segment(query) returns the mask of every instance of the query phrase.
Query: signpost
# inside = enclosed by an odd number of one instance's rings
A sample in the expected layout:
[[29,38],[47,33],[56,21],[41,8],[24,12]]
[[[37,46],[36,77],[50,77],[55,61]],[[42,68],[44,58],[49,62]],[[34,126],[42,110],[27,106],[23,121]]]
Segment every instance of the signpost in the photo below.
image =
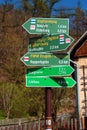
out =
[[55,51],[59,51],[66,50],[72,43],[74,41],[73,38],[66,34],[56,34],[58,35],[53,35],[49,36],[45,35],[41,37],[37,38],[34,39],[34,38],[29,39],[29,43],[28,50],[31,52],[46,52]]
[[[27,66],[35,66],[35,68],[29,69],[27,69],[26,78],[26,86],[29,87],[46,87],[45,92],[46,90],[46,107],[45,124],[46,130],[51,130],[53,129],[52,124],[52,112],[51,107],[52,95],[52,91],[51,87],[56,88],[66,87],[67,88],[72,88],[76,83],[76,82],[73,78],[69,77],[63,77],[66,76],[70,76],[74,71],[74,70],[70,65],[70,54],[68,53],[66,54],[62,51],[65,50],[72,44],[73,40],[73,38],[69,36],[69,19],[61,18],[31,18],[28,20],[22,25],[23,27],[28,33],[33,34],[46,34],[50,35],[48,36],[45,35],[39,38],[33,39],[36,41],[32,41],[32,39],[30,39],[28,49],[29,53],[28,51],[21,59],[22,62]],[[61,54],[59,53],[54,55],[52,52],[57,52],[57,51],[61,51],[62,52]],[[45,68],[36,68],[36,66],[42,66]],[[51,52],[52,53],[45,53],[47,52]]]
[[66,65],[68,66],[64,65],[62,65],[58,66],[47,67],[41,68],[35,68],[29,69],[31,68],[27,69],[26,76],[39,76],[43,77],[47,76],[52,77],[58,76],[62,77],[63,76],[67,76],[71,75],[74,71],[74,69],[70,66]]
[[28,33],[33,34],[53,34],[51,35],[56,34],[64,33],[69,34],[69,20],[64,18],[31,18],[28,20],[22,25],[23,27]]
[[27,52],[21,59],[22,62],[27,66],[50,66],[54,65],[52,66],[61,65],[69,65],[70,63],[70,55],[68,54],[57,54],[55,55],[51,53],[31,53]]
[[43,77],[45,78],[41,77],[27,76],[26,77],[26,86],[29,87],[53,87],[62,88],[60,87],[64,88],[63,87],[71,88],[76,84],[75,80],[70,77],[56,78],[55,78]]

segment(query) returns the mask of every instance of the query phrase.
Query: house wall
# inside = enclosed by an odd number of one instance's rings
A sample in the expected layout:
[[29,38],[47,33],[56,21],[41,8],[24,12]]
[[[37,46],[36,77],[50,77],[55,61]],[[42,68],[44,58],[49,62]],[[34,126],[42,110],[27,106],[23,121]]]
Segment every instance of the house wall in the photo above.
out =
[[[87,90],[86,92],[87,88],[87,57],[85,57],[81,58],[83,57],[77,59],[79,60],[76,61],[78,68],[78,76],[77,74],[78,80],[78,91],[79,95],[78,96],[79,100],[78,98],[79,104],[79,110],[80,116],[85,116],[83,115],[87,114],[87,107],[86,109],[87,105],[86,106],[87,102]],[[84,89],[85,87],[85,91]]]

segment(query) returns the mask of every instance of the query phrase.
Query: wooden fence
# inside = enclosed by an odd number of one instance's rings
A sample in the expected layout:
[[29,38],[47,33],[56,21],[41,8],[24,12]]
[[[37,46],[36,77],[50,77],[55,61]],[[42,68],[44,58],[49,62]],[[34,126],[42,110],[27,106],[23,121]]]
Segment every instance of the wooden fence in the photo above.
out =
[[[75,119],[77,118],[67,119],[62,119],[62,118],[58,120],[54,123],[53,122],[53,126],[52,130],[87,130],[86,125],[87,127],[86,123],[87,125],[87,119],[85,120],[86,122],[84,123],[84,119],[82,118],[79,120]],[[45,130],[45,121],[44,120],[41,120],[37,121],[25,122],[21,122],[20,124],[20,122],[15,124],[3,125],[0,126],[0,130]]]

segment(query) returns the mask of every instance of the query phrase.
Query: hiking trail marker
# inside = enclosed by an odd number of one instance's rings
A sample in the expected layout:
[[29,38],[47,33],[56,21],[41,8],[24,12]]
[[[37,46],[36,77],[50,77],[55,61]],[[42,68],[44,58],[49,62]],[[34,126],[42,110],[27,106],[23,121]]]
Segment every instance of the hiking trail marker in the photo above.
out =
[[44,77],[45,78],[41,77],[38,77],[34,76],[36,77],[32,76],[26,76],[26,86],[29,87],[51,87],[55,88],[53,87],[62,88],[60,87],[64,88],[62,87],[71,88],[76,84],[76,82],[73,78],[69,77],[58,78],[54,78]]
[[23,27],[28,33],[33,34],[53,34],[51,35],[56,34],[64,33],[69,34],[69,19],[61,18],[31,18],[29,19],[22,25]]
[[64,54],[66,53],[62,54],[55,54],[55,55],[51,53],[31,53],[27,52],[21,59],[22,62],[27,66],[50,66],[65,65],[70,65],[70,55],[68,54]]
[[59,66],[45,67],[41,68],[43,67],[39,68],[28,68],[26,72],[26,76],[33,76],[46,77],[46,76],[51,77],[55,77],[60,76],[58,77],[66,76],[70,76],[74,71],[74,70],[71,66],[67,65],[61,65]]
[[65,50],[71,45],[74,40],[73,38],[66,34],[58,34],[56,35],[51,35],[49,36],[45,35],[41,37],[34,38],[30,38],[29,40],[28,51],[33,52],[47,52],[60,51]]

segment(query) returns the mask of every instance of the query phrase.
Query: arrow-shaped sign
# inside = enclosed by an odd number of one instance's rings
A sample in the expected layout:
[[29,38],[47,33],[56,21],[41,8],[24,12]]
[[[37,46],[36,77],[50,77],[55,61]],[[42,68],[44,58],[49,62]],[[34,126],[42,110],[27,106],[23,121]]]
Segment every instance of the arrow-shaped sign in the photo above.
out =
[[22,62],[27,66],[48,66],[55,65],[53,66],[60,65],[69,65],[70,63],[70,55],[68,54],[57,54],[55,55],[51,53],[31,53],[27,52],[21,59]]
[[29,77],[31,76],[26,76],[26,86],[29,87],[59,87],[57,88],[63,87],[72,88],[76,83],[76,81],[70,77],[60,78],[54,78],[44,77],[46,78],[41,77],[37,77],[37,78],[33,76]]
[[49,36],[45,35],[41,37],[34,38],[30,38],[29,41],[29,43],[28,50],[32,52],[46,52],[55,51],[59,51],[66,50],[71,44],[74,40],[73,38],[66,34],[56,34],[58,35],[53,35]]
[[69,34],[69,19],[59,18],[31,18],[28,20],[22,25],[23,27],[28,33],[33,34],[51,34],[54,35],[52,34],[64,33]]
[[67,76],[71,75],[74,71],[74,69],[70,66],[66,65],[68,66],[64,65],[61,65],[59,66],[46,67],[40,68],[29,68],[27,69],[26,76],[39,76],[43,77],[47,76],[51,77],[58,76]]

